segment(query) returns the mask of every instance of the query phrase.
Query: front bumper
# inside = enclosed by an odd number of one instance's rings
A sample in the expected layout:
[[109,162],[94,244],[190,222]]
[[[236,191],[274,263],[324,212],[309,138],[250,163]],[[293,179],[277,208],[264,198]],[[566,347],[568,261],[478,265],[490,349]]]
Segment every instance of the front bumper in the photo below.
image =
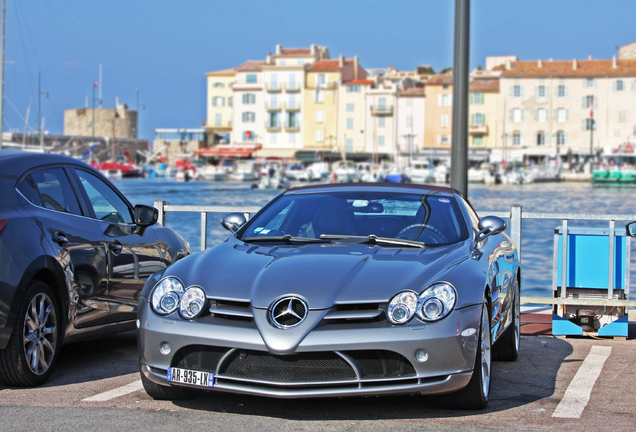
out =
[[[439,322],[426,324],[414,321],[412,325],[392,326],[385,323],[373,326],[352,324],[330,325],[314,328],[292,352],[283,354],[273,352],[269,349],[257,327],[252,323],[234,322],[222,324],[212,320],[188,321],[158,316],[146,304],[139,308],[139,338],[140,371],[155,384],[188,386],[167,381],[167,370],[170,366],[215,373],[214,386],[206,389],[283,398],[293,398],[403,394],[435,394],[453,392],[466,386],[471,378],[477,347],[481,306],[477,305],[455,311]],[[170,352],[162,355],[160,348],[166,344],[170,345]]]

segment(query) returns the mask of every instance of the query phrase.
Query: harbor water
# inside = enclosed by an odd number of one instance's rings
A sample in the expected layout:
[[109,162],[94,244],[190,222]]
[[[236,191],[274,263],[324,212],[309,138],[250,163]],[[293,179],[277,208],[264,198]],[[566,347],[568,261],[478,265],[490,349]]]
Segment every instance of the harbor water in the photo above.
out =
[[[512,205],[521,205],[523,212],[548,213],[595,214],[636,214],[635,189],[627,187],[598,187],[588,183],[563,182],[559,183],[536,183],[520,185],[495,185],[469,184],[468,197],[474,208],[482,215],[492,212],[509,212]],[[133,204],[153,205],[155,200],[162,200],[171,205],[212,205],[254,207],[261,207],[282,191],[276,190],[251,189],[250,182],[178,182],[173,179],[142,178],[117,180],[113,181]],[[562,224],[561,220],[546,220],[524,219],[522,225],[522,296],[552,297],[553,249],[554,229]],[[166,214],[166,225],[178,232],[190,245],[193,252],[200,250],[200,213],[171,213]],[[209,214],[207,248],[212,247],[227,238],[229,234],[218,222],[223,214]],[[608,222],[582,221],[570,220],[569,227],[608,227]],[[626,221],[616,221],[616,228],[622,229]],[[630,286],[636,280],[632,271]],[[608,265],[600,261],[599,265]]]

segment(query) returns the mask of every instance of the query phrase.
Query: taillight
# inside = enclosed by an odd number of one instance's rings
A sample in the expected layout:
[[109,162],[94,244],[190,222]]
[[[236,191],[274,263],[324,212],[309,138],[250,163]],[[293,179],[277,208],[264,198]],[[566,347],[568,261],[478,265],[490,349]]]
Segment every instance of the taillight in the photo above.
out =
[[0,235],[6,226],[8,222],[8,220],[4,218],[0,218]]

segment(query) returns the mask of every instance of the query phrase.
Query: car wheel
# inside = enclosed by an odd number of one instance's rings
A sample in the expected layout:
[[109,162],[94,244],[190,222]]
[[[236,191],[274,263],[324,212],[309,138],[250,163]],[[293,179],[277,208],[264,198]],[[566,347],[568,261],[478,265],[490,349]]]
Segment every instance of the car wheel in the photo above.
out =
[[7,347],[0,352],[0,378],[9,386],[36,386],[45,382],[49,377],[58,356],[61,341],[60,324],[61,315],[57,300],[48,285],[40,281],[32,281],[29,285],[23,302],[18,313],[18,317]]
[[491,375],[491,345],[490,316],[488,302],[485,301],[482,308],[480,327],[473,374],[467,386],[463,389],[455,393],[447,395],[442,399],[442,403],[446,406],[450,408],[465,410],[478,410],[486,408],[489,398]]
[[147,394],[152,398],[156,400],[183,400],[195,398],[197,391],[192,389],[172,386],[165,386],[155,383],[146,377],[144,373],[140,371],[140,373],[142,384]]
[[518,357],[520,342],[520,314],[520,294],[517,282],[515,289],[515,293],[513,311],[513,320],[505,331],[496,342],[493,347],[493,357],[495,360],[508,361],[515,361]]

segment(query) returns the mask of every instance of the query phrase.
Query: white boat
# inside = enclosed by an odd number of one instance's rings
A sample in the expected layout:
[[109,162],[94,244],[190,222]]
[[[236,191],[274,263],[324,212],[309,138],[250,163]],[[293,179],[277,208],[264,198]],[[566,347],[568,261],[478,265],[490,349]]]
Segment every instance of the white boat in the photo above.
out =
[[236,181],[253,181],[258,179],[259,177],[254,161],[238,161],[234,170],[229,175],[229,179]]
[[224,181],[228,179],[228,175],[226,171],[223,167],[211,165],[207,165],[202,171],[201,175],[204,180],[213,181]]
[[434,181],[434,176],[432,171],[430,161],[424,159],[420,160],[411,160],[407,174],[411,182],[421,184],[429,183]]
[[318,181],[327,179],[329,177],[330,171],[328,162],[316,161],[308,165],[306,169],[307,176],[309,181]]
[[289,165],[285,171],[285,176],[291,181],[310,181],[309,173],[302,163],[297,162]]
[[337,161],[332,166],[332,174],[331,183],[345,183],[356,182],[360,181],[360,175],[356,169],[355,163],[351,162]]

